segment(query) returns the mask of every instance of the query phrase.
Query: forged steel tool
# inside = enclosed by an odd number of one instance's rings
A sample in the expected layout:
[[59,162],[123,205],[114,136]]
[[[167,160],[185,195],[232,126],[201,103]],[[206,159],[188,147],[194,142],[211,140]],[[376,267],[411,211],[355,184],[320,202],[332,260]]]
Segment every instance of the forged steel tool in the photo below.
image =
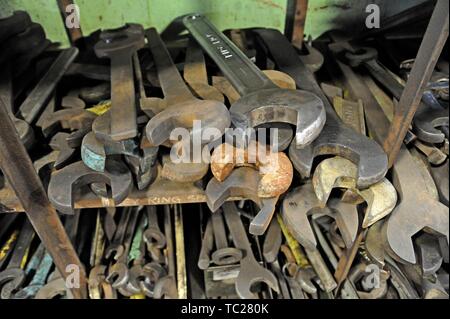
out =
[[298,87],[314,93],[323,101],[327,116],[327,120],[321,134],[308,146],[302,149],[298,149],[292,144],[289,150],[290,158],[294,166],[300,173],[304,177],[310,177],[314,158],[320,155],[338,155],[346,158],[358,165],[358,170],[357,187],[364,188],[381,180],[387,172],[387,157],[380,145],[363,135],[357,133],[342,123],[336,114],[314,77],[314,73],[310,72],[301,60],[295,50],[289,42],[279,31],[271,29],[258,29],[254,31],[260,38],[269,51],[280,70],[290,75],[295,80]]
[[203,16],[199,14],[183,17],[183,23],[192,35],[215,62],[234,87],[242,97],[231,106],[230,110],[233,124],[239,129],[253,128],[262,124],[281,122],[296,125],[295,145],[300,148],[304,147],[312,142],[320,133],[326,121],[325,109],[322,100],[313,93],[306,91],[280,89],[239,50],[232,42]]
[[[230,125],[230,116],[227,108],[223,103],[213,100],[200,100],[194,97],[182,78],[171,58],[163,42],[155,29],[151,28],[146,33],[150,48],[158,73],[158,77],[164,94],[167,107],[162,111],[151,118],[146,127],[146,136],[153,145],[160,145],[169,140],[172,130],[178,127],[193,129],[195,119],[201,121],[201,131],[197,132],[193,132],[190,134],[199,134],[203,143],[208,143],[217,139],[221,136]],[[221,135],[212,137],[208,136],[203,140],[202,132],[209,128],[215,128]]]
[[212,225],[215,245],[215,249],[211,255],[212,262],[218,265],[225,265],[234,264],[238,262],[242,259],[242,251],[239,249],[233,247],[229,247],[227,238],[226,233],[225,226],[222,215],[222,210],[219,210],[211,215]]
[[100,35],[100,40],[95,46],[95,51],[98,57],[108,57],[111,61],[111,119],[110,126],[101,132],[96,132],[96,135],[104,140],[110,140],[119,141],[135,137],[137,135],[136,112],[134,80],[132,60],[132,55],[145,44],[143,28],[138,24],[127,24],[120,28],[112,30],[104,30]]
[[90,169],[81,161],[76,162],[65,167],[53,173],[48,188],[48,195],[50,200],[57,209],[63,213],[69,214],[73,212],[74,206],[74,193],[81,186],[93,183],[104,183],[110,186],[113,199],[116,205],[122,201],[127,197],[132,186],[132,180],[130,171],[124,164],[116,160],[111,159],[107,164],[104,172],[97,172]]
[[[404,144],[400,149],[396,162],[393,168],[393,184],[399,194],[399,202],[383,225],[383,232],[390,255],[398,261],[404,263],[415,263],[416,259],[412,238],[420,229],[442,237],[448,246],[449,232],[448,208],[433,197],[428,191],[422,188],[426,183],[424,176],[429,176],[429,172],[422,166],[417,164]],[[380,106],[364,83],[350,67],[336,60],[338,66],[342,73],[347,86],[353,96],[362,96],[365,102],[366,119],[370,132],[375,140],[382,144],[389,129],[389,121]]]
[[260,210],[251,222],[249,232],[255,235],[259,235],[263,234],[269,225],[271,219],[275,211],[275,207],[279,197],[261,198],[257,195],[257,191],[260,178],[257,171],[248,167],[241,167],[234,170],[223,182],[219,182],[217,179],[213,178],[209,181],[205,191],[207,199],[208,206],[213,213],[222,206],[228,198],[236,196],[237,197],[242,197],[251,200],[259,206]]
[[236,278],[235,287],[240,298],[245,299],[254,299],[258,296],[251,290],[255,285],[262,282],[267,284],[274,291],[279,292],[277,280],[275,276],[268,270],[260,265],[255,258],[248,238],[235,204],[232,202],[226,202],[223,206],[225,220],[232,236],[235,247],[243,251],[243,257],[240,261],[240,269],[238,277]]

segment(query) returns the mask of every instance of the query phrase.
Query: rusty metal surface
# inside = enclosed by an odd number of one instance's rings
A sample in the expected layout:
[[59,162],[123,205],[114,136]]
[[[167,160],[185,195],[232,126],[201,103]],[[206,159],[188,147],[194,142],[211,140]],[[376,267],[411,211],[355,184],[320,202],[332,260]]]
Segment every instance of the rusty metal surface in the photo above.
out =
[[449,3],[445,0],[439,0],[437,3],[418,52],[410,75],[396,109],[392,123],[385,141],[383,145],[385,150],[388,154],[389,166],[391,167],[395,161],[407,132],[410,124],[418,107],[425,88],[429,80],[449,34],[449,21],[448,17],[449,11]]
[[56,213],[55,209],[51,206],[46,193],[29,157],[24,147],[20,141],[13,124],[8,115],[4,103],[0,101],[0,116],[3,120],[0,123],[0,164],[4,174],[11,183],[11,185],[24,208],[34,228],[52,257],[56,266],[66,279],[67,275],[66,270],[67,263],[78,265],[80,270],[80,283],[81,285],[79,289],[73,289],[73,295],[77,298],[84,298],[87,296],[86,285],[86,275],[84,269],[79,260]]

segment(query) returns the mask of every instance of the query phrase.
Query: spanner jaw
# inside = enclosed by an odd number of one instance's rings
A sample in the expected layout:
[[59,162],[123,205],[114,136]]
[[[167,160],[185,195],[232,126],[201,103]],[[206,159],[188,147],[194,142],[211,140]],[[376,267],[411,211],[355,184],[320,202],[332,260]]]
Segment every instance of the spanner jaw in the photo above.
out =
[[375,141],[366,139],[364,135],[356,134],[348,127],[341,125],[332,125],[329,116],[321,134],[311,144],[300,150],[292,142],[289,151],[289,156],[293,165],[300,174],[305,178],[310,177],[314,159],[318,155],[338,155],[348,159],[358,165],[358,169],[357,188],[365,188],[379,181],[385,176],[388,167],[387,162],[387,157],[381,147]]
[[24,283],[25,279],[25,274],[22,269],[14,268],[6,269],[1,272],[0,279],[1,294],[0,295],[1,299],[9,299],[18,288]]
[[[253,259],[244,257],[241,261],[241,265],[238,277],[236,278],[235,287],[237,293],[241,299],[258,299],[257,295],[253,293],[251,289],[255,284],[263,282],[269,286],[273,290],[278,293],[279,289],[277,280],[274,274],[264,268],[260,268],[260,265]],[[248,278],[252,278],[249,281]],[[252,263],[255,262],[255,265]]]
[[110,185],[112,192],[112,197],[116,205],[126,198],[132,186],[132,181],[131,174],[127,168],[122,163],[112,160],[107,163],[107,167],[104,173],[92,171],[80,161],[67,166],[60,170],[53,173],[48,189],[48,195],[51,202],[60,212],[69,214],[73,212],[74,206],[74,198],[72,194],[76,187],[93,183],[104,183]]
[[236,127],[240,127],[244,129],[248,127],[255,127],[262,124],[269,123],[286,123],[296,125],[296,143],[297,147],[304,147],[313,141],[320,133],[326,121],[326,115],[323,103],[320,98],[312,93],[305,91],[275,88],[271,88],[257,91],[246,95],[237,101],[231,106],[230,111],[232,115],[233,123]]

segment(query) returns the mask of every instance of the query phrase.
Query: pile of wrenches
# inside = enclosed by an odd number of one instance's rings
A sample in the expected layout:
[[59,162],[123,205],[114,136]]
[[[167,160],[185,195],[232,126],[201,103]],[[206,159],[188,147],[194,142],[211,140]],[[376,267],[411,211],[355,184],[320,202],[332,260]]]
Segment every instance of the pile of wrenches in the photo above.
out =
[[[139,24],[127,24],[117,29],[99,31],[84,39],[82,47],[38,52],[22,68],[34,76],[28,82],[19,80],[15,64],[7,64],[15,56],[0,56],[0,64],[9,66],[0,76],[0,98],[11,115],[21,138],[24,127],[34,138],[23,140],[52,203],[64,220],[67,232],[87,268],[90,298],[178,298],[180,289],[176,274],[170,205],[119,207],[133,192],[142,194],[158,182],[158,187],[186,189],[192,185],[204,192],[208,212],[201,221],[201,242],[189,244],[200,245],[196,266],[203,272],[204,295],[208,298],[277,298],[282,299],[363,298],[448,298],[449,227],[448,214],[448,62],[442,59],[431,77],[396,162],[390,170],[382,145],[413,62],[406,59],[394,70],[385,66],[374,47],[354,43],[334,31],[314,47],[308,42],[298,51],[279,30],[259,28],[224,35],[203,15],[193,14],[181,18],[188,34],[173,35],[165,42],[154,28],[145,29]],[[34,238],[31,225],[15,214],[0,215],[0,297],[5,298],[71,298],[70,292],[45,250]],[[15,24],[27,15],[19,12],[0,21],[1,31],[9,46],[20,49],[32,28],[14,31]],[[12,210],[2,203],[2,195],[11,189],[8,181],[0,177],[0,210]],[[103,208],[94,211],[80,208],[94,198],[100,198]],[[173,154],[187,156],[188,162],[174,162]],[[199,149],[202,161],[193,160]]]
[[[89,275],[88,282],[88,290],[90,299],[145,298],[178,298],[175,273],[173,266],[174,253],[172,244],[171,231],[172,224],[170,215],[173,209],[169,207],[160,206],[165,212],[158,211],[156,206],[147,206],[118,209],[98,210],[94,212],[76,210],[73,215],[64,215],[65,228]],[[0,239],[2,244],[0,256],[0,299],[31,299],[72,298],[69,285],[54,267],[52,259],[42,244],[37,240],[31,224],[21,216],[14,214],[4,216],[1,220],[3,226]]]

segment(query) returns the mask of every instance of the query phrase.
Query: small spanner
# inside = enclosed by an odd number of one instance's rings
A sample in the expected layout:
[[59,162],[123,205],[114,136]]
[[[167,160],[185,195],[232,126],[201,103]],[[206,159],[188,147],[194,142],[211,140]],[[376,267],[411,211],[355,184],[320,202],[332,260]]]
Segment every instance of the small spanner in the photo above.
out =
[[222,215],[222,210],[219,210],[211,215],[212,224],[215,246],[215,250],[211,256],[212,261],[217,265],[225,265],[234,264],[238,262],[242,259],[242,252],[239,248],[229,247],[227,238],[226,233],[225,226]]
[[279,292],[277,280],[273,273],[260,265],[256,260],[251,246],[241,219],[239,215],[236,207],[233,202],[226,202],[223,206],[225,220],[232,236],[235,247],[243,251],[243,257],[240,261],[240,271],[235,283],[236,291],[241,299],[254,299],[258,297],[252,290],[255,284],[262,282],[267,284],[274,291]]
[[115,203],[118,204],[126,198],[132,186],[132,181],[131,174],[127,167],[122,163],[116,160],[111,159],[106,166],[105,172],[97,172],[90,169],[81,161],[76,162],[65,167],[53,173],[48,188],[48,195],[50,200],[57,209],[64,213],[71,213],[74,208],[74,198],[73,194],[77,187],[93,183],[106,183],[111,187],[112,197]]
[[216,178],[212,178],[209,182],[205,191],[207,199],[207,204],[211,211],[215,211],[222,206],[227,199],[234,196],[241,197],[252,200],[254,202],[259,206],[260,210],[251,222],[249,232],[256,235],[260,235],[264,233],[268,226],[275,210],[275,207],[278,200],[278,196],[269,198],[259,198],[257,195],[257,191],[260,178],[259,173],[254,169],[247,167],[239,167],[232,172],[223,182],[219,182]]

